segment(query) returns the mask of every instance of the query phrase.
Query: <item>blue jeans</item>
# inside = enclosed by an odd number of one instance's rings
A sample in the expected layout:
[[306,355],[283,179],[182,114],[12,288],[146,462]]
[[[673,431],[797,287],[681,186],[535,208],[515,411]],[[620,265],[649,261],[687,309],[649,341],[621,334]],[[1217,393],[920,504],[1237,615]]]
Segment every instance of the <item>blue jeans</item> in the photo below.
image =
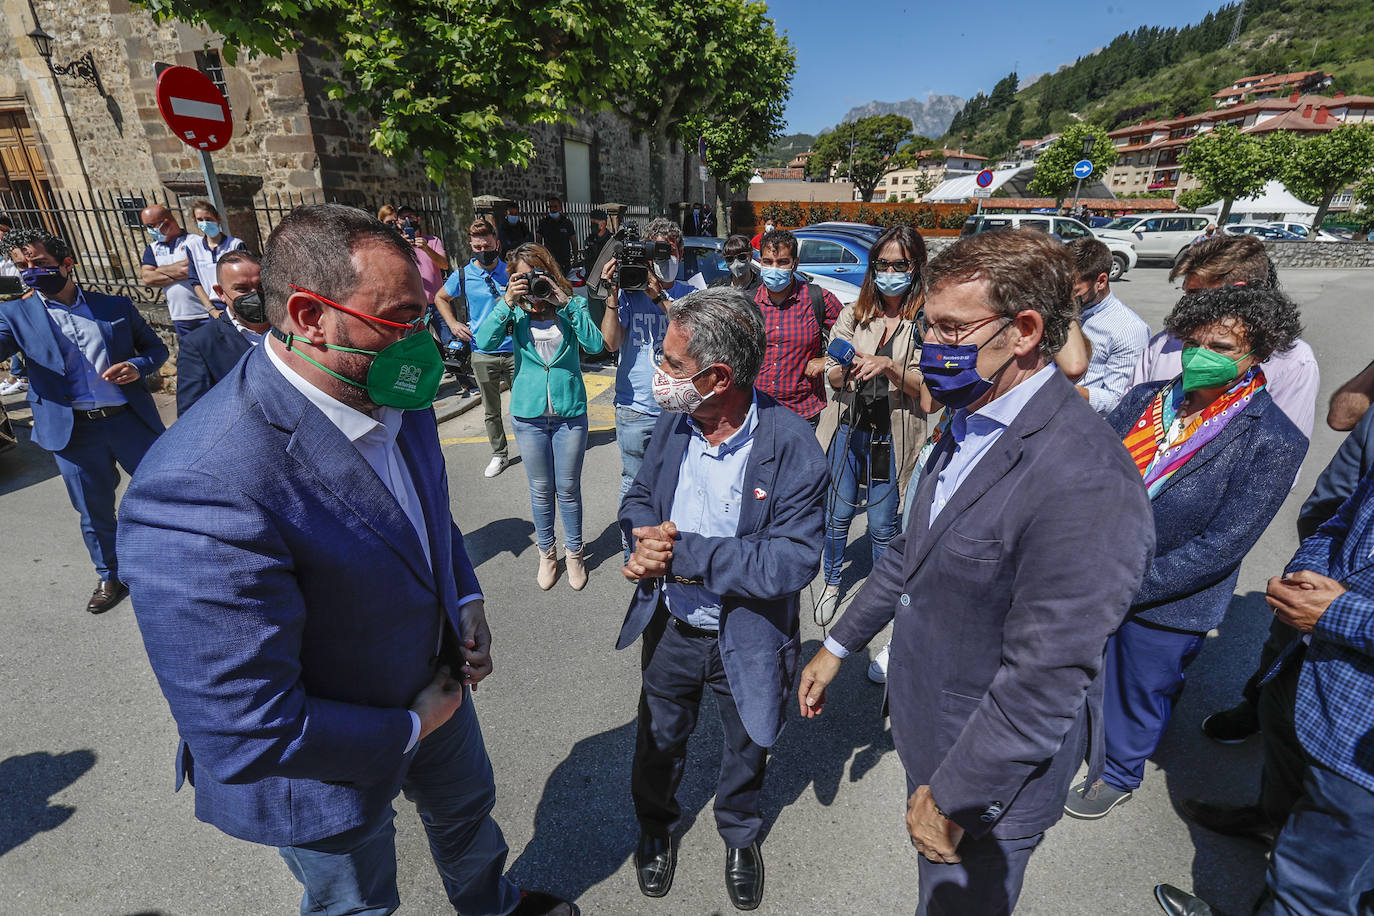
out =
[[533,517],[539,549],[546,552],[555,546],[554,517],[555,498],[562,518],[566,552],[577,553],[582,549],[582,512],[580,484],[588,433],[588,417],[585,413],[576,417],[540,417],[531,419],[512,417],[512,426],[529,482]]
[[[417,808],[428,835],[431,851],[450,902],[464,916],[502,916],[518,905],[519,891],[503,873],[508,850],[500,829],[490,815],[495,801],[494,777],[469,692],[452,719],[419,742],[402,783],[403,793]],[[399,907],[393,807],[389,806],[374,820],[351,830],[305,845],[279,848],[280,855],[303,888],[300,914],[387,916]]]
[[868,530],[872,548],[872,560],[875,564],[897,532],[897,511],[899,499],[895,453],[889,458],[888,482],[873,482],[871,478],[870,457],[871,433],[841,424],[832,441],[828,455],[831,484],[827,497],[826,535],[823,552],[823,567],[826,585],[839,585],[841,576],[841,568],[851,522],[855,514],[859,497],[859,472],[862,467],[870,471],[867,487],[867,508]]
[[10,357],[10,375],[17,379],[26,378],[26,371],[21,352],[17,352]]
[[174,320],[173,323],[178,341],[182,340],[187,335],[210,322],[211,318],[207,317],[202,319],[180,320]]
[[[622,460],[622,472],[619,498],[623,500],[640,469],[658,417],[628,407],[616,406],[615,411],[616,433]],[[627,563],[631,552],[630,547],[622,530],[621,537],[622,545]]]
[[158,435],[129,409],[116,415],[98,420],[75,420],[70,439],[64,448],[55,452],[54,457],[74,508],[78,511],[83,538],[99,578],[105,581],[117,580],[116,539],[116,489],[119,482],[119,466],[131,477]]

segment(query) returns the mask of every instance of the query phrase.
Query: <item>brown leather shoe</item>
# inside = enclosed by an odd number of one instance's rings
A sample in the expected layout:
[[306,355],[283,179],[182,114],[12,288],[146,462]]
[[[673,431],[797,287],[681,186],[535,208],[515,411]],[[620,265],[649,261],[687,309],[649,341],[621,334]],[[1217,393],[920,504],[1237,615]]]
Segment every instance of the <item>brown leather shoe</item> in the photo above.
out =
[[97,585],[88,603],[86,610],[92,614],[100,614],[106,612],[114,606],[128,594],[128,589],[123,583],[116,580],[107,581],[101,580]]

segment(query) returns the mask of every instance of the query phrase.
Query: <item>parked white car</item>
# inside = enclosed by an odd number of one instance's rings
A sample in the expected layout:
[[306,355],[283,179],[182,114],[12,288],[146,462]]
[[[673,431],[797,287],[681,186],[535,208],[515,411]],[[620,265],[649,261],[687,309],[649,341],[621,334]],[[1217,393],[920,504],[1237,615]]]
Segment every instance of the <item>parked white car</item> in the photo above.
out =
[[1021,228],[1032,228],[1055,235],[1067,243],[1083,237],[1097,237],[1112,250],[1113,264],[1110,280],[1115,281],[1137,264],[1137,252],[1131,242],[1103,234],[1103,230],[1092,230],[1076,219],[1050,214],[977,214],[967,217],[961,232],[961,237],[988,231],[1009,230]]
[[1140,259],[1162,259],[1172,263],[1213,220],[1205,214],[1187,213],[1172,213],[1167,215],[1149,217],[1127,230],[1098,229],[1099,236],[1105,239],[1112,238],[1133,244],[1136,253]]
[[1341,237],[1320,229],[1314,235],[1309,224],[1290,221],[1271,221],[1264,224],[1271,227],[1285,230],[1306,240],[1327,241],[1348,241]]

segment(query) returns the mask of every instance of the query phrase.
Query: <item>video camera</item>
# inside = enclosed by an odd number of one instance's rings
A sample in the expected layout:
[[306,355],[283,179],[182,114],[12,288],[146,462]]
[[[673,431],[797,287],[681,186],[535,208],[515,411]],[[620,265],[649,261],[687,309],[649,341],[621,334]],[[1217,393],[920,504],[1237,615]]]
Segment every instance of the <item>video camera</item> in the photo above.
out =
[[667,260],[673,252],[668,243],[660,241],[647,241],[641,239],[638,224],[628,220],[614,235],[613,240],[620,242],[615,275],[615,286],[622,291],[646,290],[648,286],[649,273],[655,261]]

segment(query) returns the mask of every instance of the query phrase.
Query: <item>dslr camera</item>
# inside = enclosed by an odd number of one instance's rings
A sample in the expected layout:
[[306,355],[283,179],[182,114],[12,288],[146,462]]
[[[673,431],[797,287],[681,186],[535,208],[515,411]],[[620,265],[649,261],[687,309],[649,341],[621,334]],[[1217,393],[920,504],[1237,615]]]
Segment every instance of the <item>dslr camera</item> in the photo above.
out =
[[555,284],[550,274],[545,270],[538,268],[534,268],[524,273],[515,275],[510,278],[512,282],[522,278],[526,279],[529,284],[529,298],[539,300],[553,300],[555,296]]
[[660,241],[646,241],[641,239],[638,224],[628,220],[616,234],[620,244],[615,275],[615,285],[618,289],[626,291],[646,290],[648,286],[649,273],[655,261],[664,260],[670,257],[671,249],[668,243]]

